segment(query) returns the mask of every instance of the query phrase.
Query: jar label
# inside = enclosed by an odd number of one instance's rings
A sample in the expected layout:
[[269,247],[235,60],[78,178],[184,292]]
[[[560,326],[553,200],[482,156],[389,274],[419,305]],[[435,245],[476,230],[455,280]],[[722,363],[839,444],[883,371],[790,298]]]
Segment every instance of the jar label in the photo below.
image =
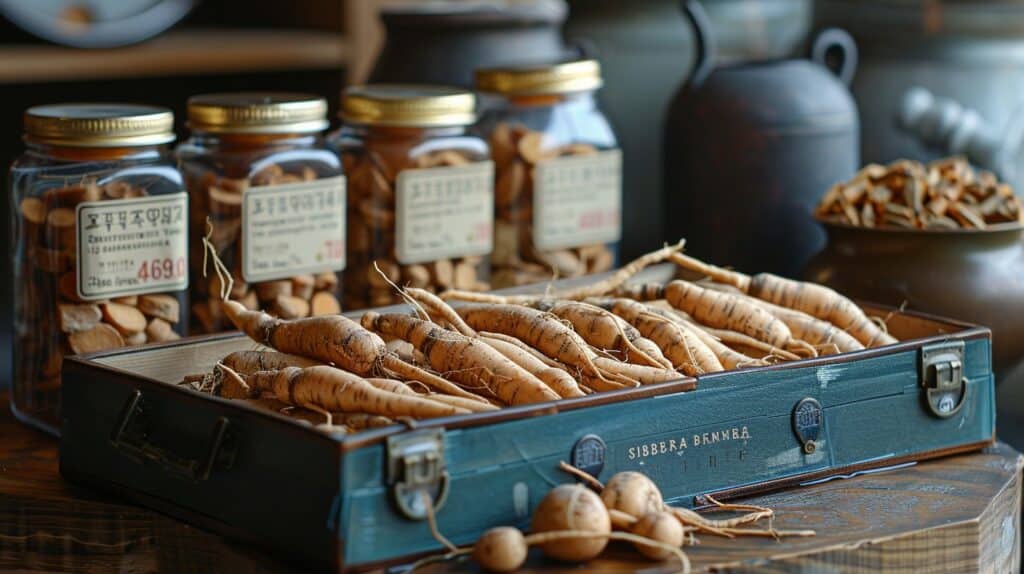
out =
[[534,169],[534,191],[533,242],[538,249],[549,250],[618,242],[621,235],[621,209],[622,193],[621,170],[621,150],[609,150],[594,154],[565,157],[539,162]]
[[242,275],[246,282],[260,282],[281,279],[300,275],[343,270],[346,263],[345,243],[346,181],[344,175],[302,183],[249,187],[242,197]]
[[188,288],[188,198],[186,192],[172,194],[119,200],[83,202],[76,206],[77,242],[76,274],[77,278],[77,294],[83,301],[151,293],[180,291]]
[[411,264],[450,258],[485,255],[491,252],[493,246],[494,204],[494,165],[490,160],[462,166],[404,170],[398,174],[396,185],[396,257],[401,264]]

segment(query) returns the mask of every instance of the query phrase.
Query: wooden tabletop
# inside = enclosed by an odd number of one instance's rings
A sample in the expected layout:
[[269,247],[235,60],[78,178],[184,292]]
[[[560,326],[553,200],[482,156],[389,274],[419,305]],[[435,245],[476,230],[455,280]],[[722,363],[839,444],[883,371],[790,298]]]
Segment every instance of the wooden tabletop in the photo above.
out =
[[[1008,446],[1000,445],[981,453],[939,460],[887,472],[834,481],[750,500],[777,510],[776,528],[815,528],[817,537],[779,541],[768,539],[727,540],[704,535],[699,546],[686,548],[697,570],[793,572],[872,572],[884,569],[889,572],[1017,572],[1019,567],[1022,456]],[[0,421],[0,571],[65,572],[190,572],[213,571],[246,573],[303,572],[301,568],[142,508],[67,483],[59,477],[56,440],[15,423],[5,409]],[[587,565],[585,572],[670,572],[676,569],[642,560],[627,547],[613,546],[605,557]],[[526,572],[583,572],[580,568],[561,567],[532,555]],[[467,563],[428,566],[423,573],[476,571]]]

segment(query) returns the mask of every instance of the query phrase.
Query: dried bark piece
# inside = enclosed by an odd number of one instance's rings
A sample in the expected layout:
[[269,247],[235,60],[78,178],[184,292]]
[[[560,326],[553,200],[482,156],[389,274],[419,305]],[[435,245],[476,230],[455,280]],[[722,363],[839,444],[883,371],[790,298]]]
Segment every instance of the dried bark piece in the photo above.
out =
[[132,193],[133,186],[129,183],[125,181],[115,181],[102,185],[102,195],[108,199],[121,199],[128,196]]
[[434,262],[428,265],[428,269],[433,279],[433,283],[443,289],[448,289],[453,287],[454,283],[454,264],[449,260],[443,259]]
[[164,342],[178,340],[182,337],[178,333],[174,331],[170,323],[160,318],[155,318],[150,321],[145,330],[145,334],[150,342]]
[[424,154],[416,158],[417,167],[422,168],[447,167],[453,167],[467,165],[472,162],[465,155],[453,150],[442,150],[440,151]]
[[98,324],[103,318],[102,312],[98,305],[90,304],[73,305],[69,304],[59,304],[58,309],[60,320],[60,327],[62,332],[67,333],[71,333],[89,330]]
[[121,297],[112,297],[110,300],[115,303],[133,306],[138,306],[138,296],[123,296]]
[[949,202],[945,197],[936,197],[930,200],[926,205],[927,210],[934,215],[943,215],[948,208]]
[[109,302],[101,305],[104,321],[114,327],[122,335],[129,336],[142,331],[146,328],[147,322],[145,315],[137,308],[132,306],[117,303]]
[[414,264],[402,268],[401,276],[403,283],[410,287],[421,288],[427,288],[430,284],[430,272],[424,265]]
[[163,294],[148,294],[139,296],[137,306],[140,311],[147,316],[153,318],[159,318],[173,324],[178,323],[180,316],[180,306],[178,301],[174,296]]
[[310,314],[313,316],[332,315],[341,313],[341,306],[338,300],[332,293],[325,291],[321,291],[314,294],[310,303],[311,309]]
[[272,302],[280,296],[292,296],[292,283],[288,280],[277,280],[273,281],[261,282],[254,285],[257,296],[260,302],[267,303]]
[[123,336],[126,346],[138,346],[146,343],[148,339],[146,332],[144,330],[130,335]]
[[864,203],[860,213],[861,224],[865,227],[871,228],[875,226],[875,214],[873,206],[869,203]]
[[272,313],[283,319],[295,319],[309,316],[310,310],[310,302],[303,298],[289,295],[279,295],[275,300],[272,309]]
[[308,300],[312,297],[316,281],[316,278],[312,275],[299,275],[291,278],[292,286],[292,295],[303,299]]
[[477,271],[475,266],[471,264],[463,262],[454,266],[454,275],[453,280],[455,289],[464,290],[475,290],[477,286]]
[[76,354],[84,354],[124,347],[125,341],[119,332],[109,324],[101,323],[88,330],[76,332],[69,335],[68,339],[71,350]]
[[550,156],[545,147],[545,136],[543,132],[531,131],[520,138],[517,145],[517,149],[520,157],[529,164],[535,164],[549,158]]
[[76,216],[73,210],[66,208],[57,208],[48,212],[46,219],[47,236],[51,242],[51,246],[62,249],[73,250],[76,244]]
[[36,226],[42,226],[47,220],[48,211],[46,205],[41,199],[34,197],[27,197],[22,199],[19,205],[20,212],[22,217],[26,223]]
[[240,194],[244,193],[250,186],[250,181],[246,178],[222,178],[217,178],[214,184],[207,187],[215,187],[225,191]]
[[258,171],[250,177],[250,182],[252,186],[263,186],[275,184],[284,175],[284,171],[279,164],[271,164]]
[[949,209],[949,215],[964,227],[980,229],[985,229],[987,226],[983,218],[970,207],[962,203],[954,202]]
[[228,190],[215,187],[210,187],[207,191],[210,209],[211,213],[218,216],[239,217],[241,213],[242,194]]
[[315,275],[315,280],[314,287],[316,291],[333,290],[337,287],[338,281],[337,275],[333,272],[323,272]]
[[610,271],[614,265],[614,253],[606,247],[602,246],[602,250],[594,257],[588,268],[588,273],[600,273]]

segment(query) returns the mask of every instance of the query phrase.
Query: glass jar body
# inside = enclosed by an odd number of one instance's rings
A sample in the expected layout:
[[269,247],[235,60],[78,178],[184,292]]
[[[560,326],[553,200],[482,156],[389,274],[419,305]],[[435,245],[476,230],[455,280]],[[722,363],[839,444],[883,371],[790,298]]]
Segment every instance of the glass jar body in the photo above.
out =
[[[235,329],[223,313],[222,304],[225,296],[242,303],[247,309],[260,309],[285,319],[340,312],[340,271],[344,266],[344,178],[340,160],[319,136],[266,134],[195,134],[176,149],[192,206],[190,222],[190,256],[193,332],[207,333]],[[231,276],[230,282],[215,271],[204,241],[205,237]]]
[[73,148],[33,145],[10,166],[12,228],[14,232],[14,328],[12,408],[19,419],[56,434],[59,428],[59,390],[63,356],[176,339],[187,331],[187,282],[186,241],[187,203],[180,174],[169,151],[162,145],[144,148]]
[[614,267],[621,231],[621,157],[613,130],[596,103],[593,92],[571,95],[546,95],[510,98],[492,98],[476,130],[488,139],[496,166],[496,188],[495,244],[492,256],[493,286],[498,288],[549,280],[554,276],[565,278],[606,271]]
[[393,283],[437,292],[451,288],[480,291],[489,289],[490,270],[488,256],[492,248],[493,224],[493,167],[487,145],[482,138],[467,134],[464,127],[428,128],[346,125],[329,139],[343,159],[349,178],[348,209],[348,265],[345,273],[346,307],[357,308],[387,305],[400,301]]

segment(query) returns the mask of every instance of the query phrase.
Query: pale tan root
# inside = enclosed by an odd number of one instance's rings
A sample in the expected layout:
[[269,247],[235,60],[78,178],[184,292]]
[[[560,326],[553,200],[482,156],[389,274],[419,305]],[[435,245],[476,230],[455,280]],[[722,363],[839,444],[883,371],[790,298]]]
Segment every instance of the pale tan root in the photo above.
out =
[[479,338],[545,383],[563,398],[586,396],[569,373],[561,369],[552,367],[518,346],[501,339],[483,336]]
[[246,375],[261,371],[273,371],[288,367],[305,367],[323,365],[320,361],[300,356],[274,351],[247,350],[249,351],[238,351],[231,353],[222,359],[221,364],[230,368],[240,374]]
[[724,369],[731,369],[761,366],[767,366],[767,362],[761,359],[754,359],[728,347],[702,329],[696,328],[685,314],[674,309],[663,309],[655,307],[650,307],[651,311],[656,314],[674,321],[678,326],[697,338],[715,354]]
[[431,318],[436,321],[447,323],[458,332],[467,336],[475,336],[477,333],[442,299],[430,292],[420,288],[414,288],[411,287],[403,289],[403,292],[422,306]]
[[603,357],[595,357],[594,362],[605,373],[606,378],[610,376],[623,375],[639,382],[643,385],[655,384],[665,382],[677,381],[681,378],[680,374],[674,370],[658,367],[658,368],[626,363]]
[[682,253],[674,253],[667,259],[685,269],[712,280],[716,282],[732,286],[744,292],[748,291],[751,277],[745,274],[708,264],[686,255]]
[[470,413],[467,409],[442,404],[416,396],[393,393],[378,388],[354,374],[329,366],[315,366],[306,368],[288,367],[282,370],[258,372],[244,378],[254,390],[271,391],[278,400],[319,412],[326,412],[328,416],[331,411],[359,412],[388,416],[407,416],[417,418],[428,418]]
[[794,337],[817,347],[834,344],[838,352],[849,352],[862,350],[866,347],[854,337],[825,320],[819,319],[803,312],[778,305],[738,292],[733,287],[711,284],[706,287],[717,290],[729,289],[738,296],[760,305],[785,323],[790,329]]
[[675,308],[685,312],[703,325],[714,328],[734,331],[745,334],[779,348],[785,348],[794,341],[790,330],[784,323],[760,307],[730,294],[707,289],[690,282],[675,280],[665,286],[665,299]]
[[680,327],[673,321],[652,312],[643,303],[623,298],[602,300],[602,305],[606,305],[616,314],[632,324],[645,337],[657,344],[666,358],[670,360],[675,368],[690,376],[721,371],[724,367],[711,349],[698,338],[687,330]]
[[602,379],[602,374],[593,363],[594,353],[583,339],[569,326],[563,323],[557,316],[532,308],[516,305],[466,304],[455,309],[474,330],[507,335],[518,339],[549,357],[576,369],[583,375]]
[[609,311],[585,302],[576,301],[542,300],[533,305],[543,311],[549,312],[570,323],[575,331],[590,345],[626,362],[656,367],[672,368],[658,348],[653,349],[656,355],[652,356],[634,343],[643,338],[637,330],[621,320]]
[[411,343],[424,354],[432,368],[469,387],[477,386],[487,388],[503,401],[509,404],[527,404],[559,399],[559,395],[534,376],[482,341],[447,330],[432,323],[397,313],[382,314],[367,312],[361,320],[364,327],[386,335],[399,337]]
[[420,382],[441,393],[466,399],[489,404],[485,399],[439,376],[413,364],[405,362],[395,355],[387,354],[381,357],[379,368],[383,373],[390,374],[404,380]]
[[680,251],[685,244],[685,240],[681,240],[676,244],[667,246],[639,257],[616,271],[602,281],[576,288],[552,292],[542,295],[503,295],[485,294],[455,290],[449,290],[440,295],[445,300],[453,299],[478,303],[509,304],[530,304],[538,300],[548,298],[571,300],[578,300],[605,295],[614,291],[623,285],[632,277],[647,267],[665,260],[673,253]]
[[781,349],[747,335],[733,331],[712,328],[694,323],[695,327],[701,328],[722,342],[722,343],[754,358],[775,357],[784,361],[796,361],[803,357],[784,349]]
[[565,370],[568,372],[568,368],[563,364],[548,357],[539,351],[529,346],[525,343],[514,337],[500,333],[484,332],[479,332],[480,335],[487,338],[501,341],[515,346],[531,355],[550,367]]
[[643,255],[617,270],[609,277],[599,282],[573,289],[554,293],[552,297],[562,299],[572,299],[581,300],[590,297],[597,297],[607,295],[620,287],[635,275],[645,268],[665,260],[674,253],[681,251],[685,244],[685,240],[681,240],[673,245],[669,245],[655,251]]

